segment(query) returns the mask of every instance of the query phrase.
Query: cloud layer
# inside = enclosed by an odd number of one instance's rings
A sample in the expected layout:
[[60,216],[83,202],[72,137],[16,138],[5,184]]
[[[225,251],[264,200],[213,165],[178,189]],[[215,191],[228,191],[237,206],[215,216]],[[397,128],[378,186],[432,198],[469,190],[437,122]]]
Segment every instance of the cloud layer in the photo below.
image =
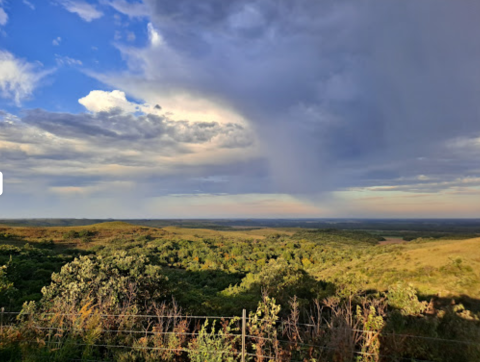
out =
[[[150,15],[150,45],[144,48],[120,47],[130,66],[130,77],[102,76],[101,80],[143,98],[163,93],[163,88],[222,100],[254,126],[262,143],[272,174],[274,192],[312,193],[336,190],[347,187],[397,183],[402,179],[424,175],[448,180],[479,173],[474,166],[479,150],[474,148],[452,151],[451,143],[459,137],[470,143],[480,136],[478,97],[480,93],[480,75],[477,64],[480,60],[480,23],[474,19],[480,8],[477,2],[466,2],[459,6],[448,1],[431,1],[421,2],[397,1],[385,3],[348,1],[344,2],[280,1],[193,1],[187,0],[163,1],[145,0],[144,5]],[[118,10],[135,17],[136,12],[114,3]]]
[[[127,101],[124,93],[117,91],[107,92],[93,91],[80,100],[92,112],[76,114],[52,112],[39,109],[25,111],[21,118],[4,112],[0,116],[0,156],[2,160],[2,171],[6,174],[11,192],[28,193],[34,179],[37,186],[61,195],[76,194],[106,194],[122,192],[127,188],[137,195],[152,196],[189,192],[205,192],[205,184],[209,192],[216,192],[213,186],[218,178],[211,176],[219,173],[234,174],[239,171],[234,168],[257,156],[255,149],[255,137],[247,125],[229,122],[222,123],[203,121],[173,120],[159,108]],[[143,185],[143,191],[134,191],[139,185]],[[143,112],[149,109],[155,110],[156,114]]]
[[[256,195],[260,198],[242,204],[242,216],[249,207],[264,210],[291,206],[292,215],[351,216],[415,215],[407,208],[420,210],[415,216],[446,213],[457,215],[463,203],[465,214],[480,216],[480,206],[468,201],[480,192],[480,73],[479,2],[465,1],[460,4],[445,0],[393,1],[225,0],[109,0],[95,1],[57,0],[58,4],[93,25],[95,19],[112,16],[111,40],[126,67],[120,71],[97,71],[82,57],[55,56],[56,63],[96,79],[103,86],[87,91],[78,101],[87,112],[77,113],[29,109],[15,115],[5,112],[0,117],[0,156],[11,187],[27,194],[32,187],[28,180],[35,179],[38,187],[61,198],[73,195],[92,198],[102,195],[124,195],[141,200],[168,204],[172,209],[184,195],[188,206],[201,210],[202,200],[234,216],[234,205],[244,195]],[[0,51],[0,95],[18,104],[29,98],[43,75],[37,66]],[[129,23],[143,27],[141,32],[132,32]],[[53,41],[65,47],[71,40],[60,43],[60,36]],[[0,25],[8,20],[0,14]]]

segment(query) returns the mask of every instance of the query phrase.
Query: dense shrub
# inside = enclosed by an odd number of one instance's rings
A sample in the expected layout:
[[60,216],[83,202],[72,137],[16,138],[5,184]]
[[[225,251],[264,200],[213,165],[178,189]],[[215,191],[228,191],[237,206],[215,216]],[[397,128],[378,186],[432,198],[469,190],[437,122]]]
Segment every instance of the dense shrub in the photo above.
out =
[[144,256],[137,257],[129,256],[124,252],[119,252],[109,257],[82,256],[63,266],[60,272],[52,274],[52,283],[42,289],[43,296],[40,302],[40,306],[45,309],[63,310],[75,306],[79,307],[88,304],[93,305],[100,309],[115,313],[127,305],[139,312],[145,309],[145,300],[151,303],[163,301],[168,297],[167,279],[162,275],[160,267],[149,264],[148,258]]

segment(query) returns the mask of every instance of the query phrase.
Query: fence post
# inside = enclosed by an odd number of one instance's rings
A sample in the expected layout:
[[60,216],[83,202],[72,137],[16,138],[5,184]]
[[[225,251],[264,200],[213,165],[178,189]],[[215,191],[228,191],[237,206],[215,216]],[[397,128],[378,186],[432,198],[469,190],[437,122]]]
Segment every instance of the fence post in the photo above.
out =
[[1,330],[3,333],[4,317],[4,309],[6,308],[2,307],[1,310]]
[[246,311],[247,310],[243,309],[242,318],[242,349],[241,358],[241,362],[245,362],[245,347],[246,329]]

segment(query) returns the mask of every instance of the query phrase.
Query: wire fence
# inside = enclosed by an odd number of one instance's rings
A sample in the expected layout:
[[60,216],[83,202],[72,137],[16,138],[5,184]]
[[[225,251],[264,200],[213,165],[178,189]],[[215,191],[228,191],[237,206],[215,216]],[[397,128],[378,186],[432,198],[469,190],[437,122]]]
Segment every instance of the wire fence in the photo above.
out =
[[[304,362],[308,359],[297,360],[292,357],[300,353],[294,353],[290,356],[274,355],[265,355],[256,351],[254,346],[259,343],[269,342],[273,345],[294,346],[288,351],[293,352],[299,352],[303,350],[318,351],[337,351],[339,348],[320,344],[305,343],[297,340],[293,341],[275,337],[267,337],[259,335],[247,334],[247,325],[252,322],[270,324],[274,323],[282,332],[290,327],[319,328],[319,325],[269,319],[247,318],[245,309],[242,316],[199,316],[168,314],[164,315],[105,314],[96,314],[101,318],[142,318],[146,319],[205,320],[228,321],[240,324],[238,333],[222,333],[223,337],[241,341],[235,349],[217,349],[201,351],[207,355],[233,356],[242,362],[251,361],[273,361]],[[42,340],[38,339],[22,340],[23,344],[42,346],[53,346],[57,350],[66,343],[61,337],[70,333],[81,332],[88,332],[85,328],[47,326],[33,323],[28,326],[33,330],[48,332],[48,338],[60,338],[56,340]],[[480,343],[471,341],[440,338],[426,336],[350,328],[328,327],[328,330],[338,330],[345,329],[348,333],[367,334],[375,334],[380,337],[406,338],[431,341],[440,344],[449,343],[460,346],[469,346],[480,347]],[[139,351],[160,351],[181,354],[194,352],[192,348],[185,347],[173,348],[150,346],[103,343],[83,343],[68,341],[68,345],[82,347],[110,349],[123,349]],[[165,331],[129,329],[112,329],[95,327],[90,328],[97,333],[108,335],[118,335],[123,334],[153,336],[179,336],[197,338],[202,334],[197,331],[190,332],[184,331]],[[352,356],[369,357],[365,360],[378,361],[400,361],[435,362],[431,360],[381,354],[378,350],[373,353],[362,350],[355,350],[350,351]],[[29,313],[9,311],[0,308],[0,326],[1,336],[6,329],[12,329],[17,326],[16,321],[34,315]],[[42,313],[35,315],[38,321],[43,321],[49,317],[79,317],[85,315],[81,313]],[[113,360],[80,359],[67,359],[71,361],[96,362],[110,362]]]

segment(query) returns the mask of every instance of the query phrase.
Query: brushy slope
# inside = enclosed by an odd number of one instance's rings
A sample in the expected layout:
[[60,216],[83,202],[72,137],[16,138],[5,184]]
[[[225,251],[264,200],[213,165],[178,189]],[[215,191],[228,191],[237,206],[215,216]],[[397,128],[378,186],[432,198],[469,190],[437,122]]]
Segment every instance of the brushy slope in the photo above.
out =
[[[227,316],[240,315],[243,308],[256,313],[250,314],[248,334],[267,340],[288,339],[282,342],[271,342],[276,351],[252,342],[247,347],[251,353],[284,356],[282,360],[335,361],[352,362],[357,356],[365,356],[361,361],[384,361],[381,355],[398,358],[392,360],[478,361],[480,357],[480,266],[480,238],[457,240],[418,239],[400,244],[381,244],[382,236],[354,230],[270,228],[218,229],[182,228],[174,226],[159,228],[134,225],[117,221],[85,226],[55,227],[0,227],[0,307],[28,312],[18,323],[0,333],[0,361],[37,361],[39,346],[25,347],[28,341],[49,341],[53,338],[64,347],[58,349],[45,344],[41,349],[44,359],[62,361],[71,358],[132,361],[152,361],[166,357],[155,354],[146,357],[144,348],[153,348],[151,353],[176,348],[187,349],[189,354],[172,354],[168,360],[182,362],[197,361],[203,347],[211,348],[229,327],[190,323],[187,319],[172,328],[165,325],[153,325],[141,319],[117,316],[162,314],[174,299],[186,314]],[[212,340],[191,337],[177,340],[174,333],[208,333]],[[302,323],[318,323],[313,334],[311,329],[290,329],[292,320]],[[456,340],[471,347],[459,350],[457,343],[446,349],[444,340]],[[266,328],[264,323],[272,313],[282,320],[281,324],[272,324]],[[238,340],[221,340],[225,348],[236,349]],[[106,345],[125,345],[132,350],[104,349]],[[67,326],[73,333],[54,333],[52,325],[63,332]],[[299,341],[322,348],[301,348]],[[173,338],[158,338],[158,329]],[[100,348],[83,347],[86,340]],[[144,335],[133,338],[131,331]],[[442,338],[441,349],[435,338]],[[73,318],[69,322],[64,319],[65,314]],[[43,329],[34,329],[31,325],[41,325]],[[416,340],[410,335],[427,337]],[[150,328],[150,336],[144,334]]]
[[[217,230],[184,228],[173,226],[158,228],[134,225],[124,222],[116,221],[84,226],[54,227],[0,227],[0,244],[8,244],[0,252],[0,265],[6,264],[13,257],[9,273],[19,286],[24,285],[25,279],[32,278],[30,270],[35,270],[33,264],[28,273],[22,272],[22,265],[31,265],[26,261],[35,255],[35,260],[55,258],[56,263],[50,267],[40,266],[42,278],[36,281],[37,288],[23,291],[21,301],[33,294],[38,296],[43,283],[48,282],[48,274],[59,269],[58,260],[66,262],[80,254],[111,254],[121,250],[138,255],[147,255],[152,262],[162,266],[179,287],[179,294],[189,300],[201,296],[197,301],[211,306],[214,298],[216,304],[223,304],[221,296],[239,293],[238,289],[254,284],[268,265],[272,263],[289,265],[305,271],[308,276],[320,281],[359,290],[372,289],[382,291],[398,282],[411,283],[421,294],[445,297],[465,295],[480,299],[480,238],[465,240],[414,241],[398,245],[379,245],[380,236],[361,231],[326,229],[309,230],[303,229],[277,229],[273,228]],[[185,278],[185,271],[189,273],[189,278]],[[249,301],[255,304],[259,298]]]

